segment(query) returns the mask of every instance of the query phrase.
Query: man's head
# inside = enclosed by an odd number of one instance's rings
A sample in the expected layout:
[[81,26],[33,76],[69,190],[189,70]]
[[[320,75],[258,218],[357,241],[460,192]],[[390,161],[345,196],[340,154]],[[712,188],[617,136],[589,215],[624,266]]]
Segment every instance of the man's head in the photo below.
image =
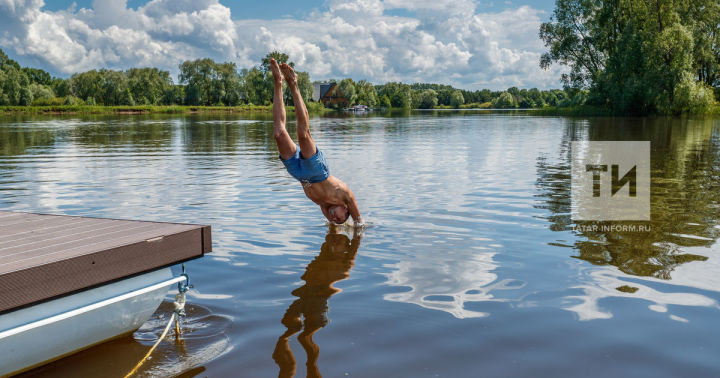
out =
[[336,224],[344,224],[347,220],[349,216],[349,212],[347,207],[343,205],[334,205],[330,207],[329,206],[327,219],[332,222]]

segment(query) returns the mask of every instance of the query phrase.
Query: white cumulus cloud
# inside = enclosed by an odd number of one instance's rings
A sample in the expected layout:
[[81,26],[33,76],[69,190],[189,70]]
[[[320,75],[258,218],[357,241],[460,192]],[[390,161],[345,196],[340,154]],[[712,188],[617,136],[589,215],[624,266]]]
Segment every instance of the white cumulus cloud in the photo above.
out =
[[[390,81],[445,83],[468,89],[488,88],[503,89],[512,86],[546,88],[559,86],[560,68],[542,71],[537,63],[544,48],[537,35],[543,11],[526,6],[495,13],[479,13],[474,0],[418,0],[411,2],[396,0],[330,0],[324,10],[312,12],[302,20],[285,18],[273,20],[233,19],[229,9],[215,0],[154,0],[136,9],[129,8],[124,0],[94,0],[92,9],[71,9],[55,12],[44,10],[43,0],[0,0],[0,47],[22,62],[44,68],[55,74],[65,75],[97,68],[125,69],[130,67],[155,66],[177,74],[177,67],[183,60],[209,57],[219,61],[233,61],[240,67],[255,66],[268,51],[277,50],[288,53],[299,69],[310,72],[312,79],[353,77],[379,83]],[[393,15],[397,9],[403,10],[404,17]]]

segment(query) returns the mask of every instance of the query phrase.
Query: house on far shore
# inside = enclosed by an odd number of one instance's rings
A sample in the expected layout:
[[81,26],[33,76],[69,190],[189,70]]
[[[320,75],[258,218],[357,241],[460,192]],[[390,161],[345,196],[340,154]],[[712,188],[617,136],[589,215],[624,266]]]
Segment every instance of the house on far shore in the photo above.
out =
[[343,105],[347,104],[347,100],[344,97],[339,90],[336,82],[330,82],[326,83],[313,83],[313,92],[312,101],[318,102],[318,101],[322,102],[324,106],[333,106],[337,104]]

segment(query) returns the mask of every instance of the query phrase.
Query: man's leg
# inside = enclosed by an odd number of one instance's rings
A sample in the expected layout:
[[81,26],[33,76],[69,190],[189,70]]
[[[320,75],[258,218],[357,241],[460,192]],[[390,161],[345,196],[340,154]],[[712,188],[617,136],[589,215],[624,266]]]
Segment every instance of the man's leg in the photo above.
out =
[[273,116],[274,137],[276,141],[280,156],[284,160],[286,160],[293,156],[296,152],[296,146],[287,132],[285,127],[286,119],[286,113],[283,100],[282,87],[282,75],[279,67],[277,63],[273,58],[270,64],[274,80]]
[[297,75],[291,67],[285,63],[280,66],[293,98],[297,124],[297,129],[298,143],[300,147],[302,158],[306,159],[312,157],[316,152],[316,147],[309,130],[309,118],[308,113],[297,83]]

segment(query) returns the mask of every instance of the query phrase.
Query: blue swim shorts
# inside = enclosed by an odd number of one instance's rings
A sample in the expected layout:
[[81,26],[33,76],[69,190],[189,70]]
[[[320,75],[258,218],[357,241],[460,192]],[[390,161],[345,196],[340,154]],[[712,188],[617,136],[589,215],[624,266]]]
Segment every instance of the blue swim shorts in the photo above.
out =
[[300,148],[296,144],[296,152],[293,156],[286,160],[280,158],[289,173],[296,179],[302,183],[316,183],[321,182],[327,179],[329,175],[329,168],[322,152],[316,148],[316,154],[307,159],[302,158]]

